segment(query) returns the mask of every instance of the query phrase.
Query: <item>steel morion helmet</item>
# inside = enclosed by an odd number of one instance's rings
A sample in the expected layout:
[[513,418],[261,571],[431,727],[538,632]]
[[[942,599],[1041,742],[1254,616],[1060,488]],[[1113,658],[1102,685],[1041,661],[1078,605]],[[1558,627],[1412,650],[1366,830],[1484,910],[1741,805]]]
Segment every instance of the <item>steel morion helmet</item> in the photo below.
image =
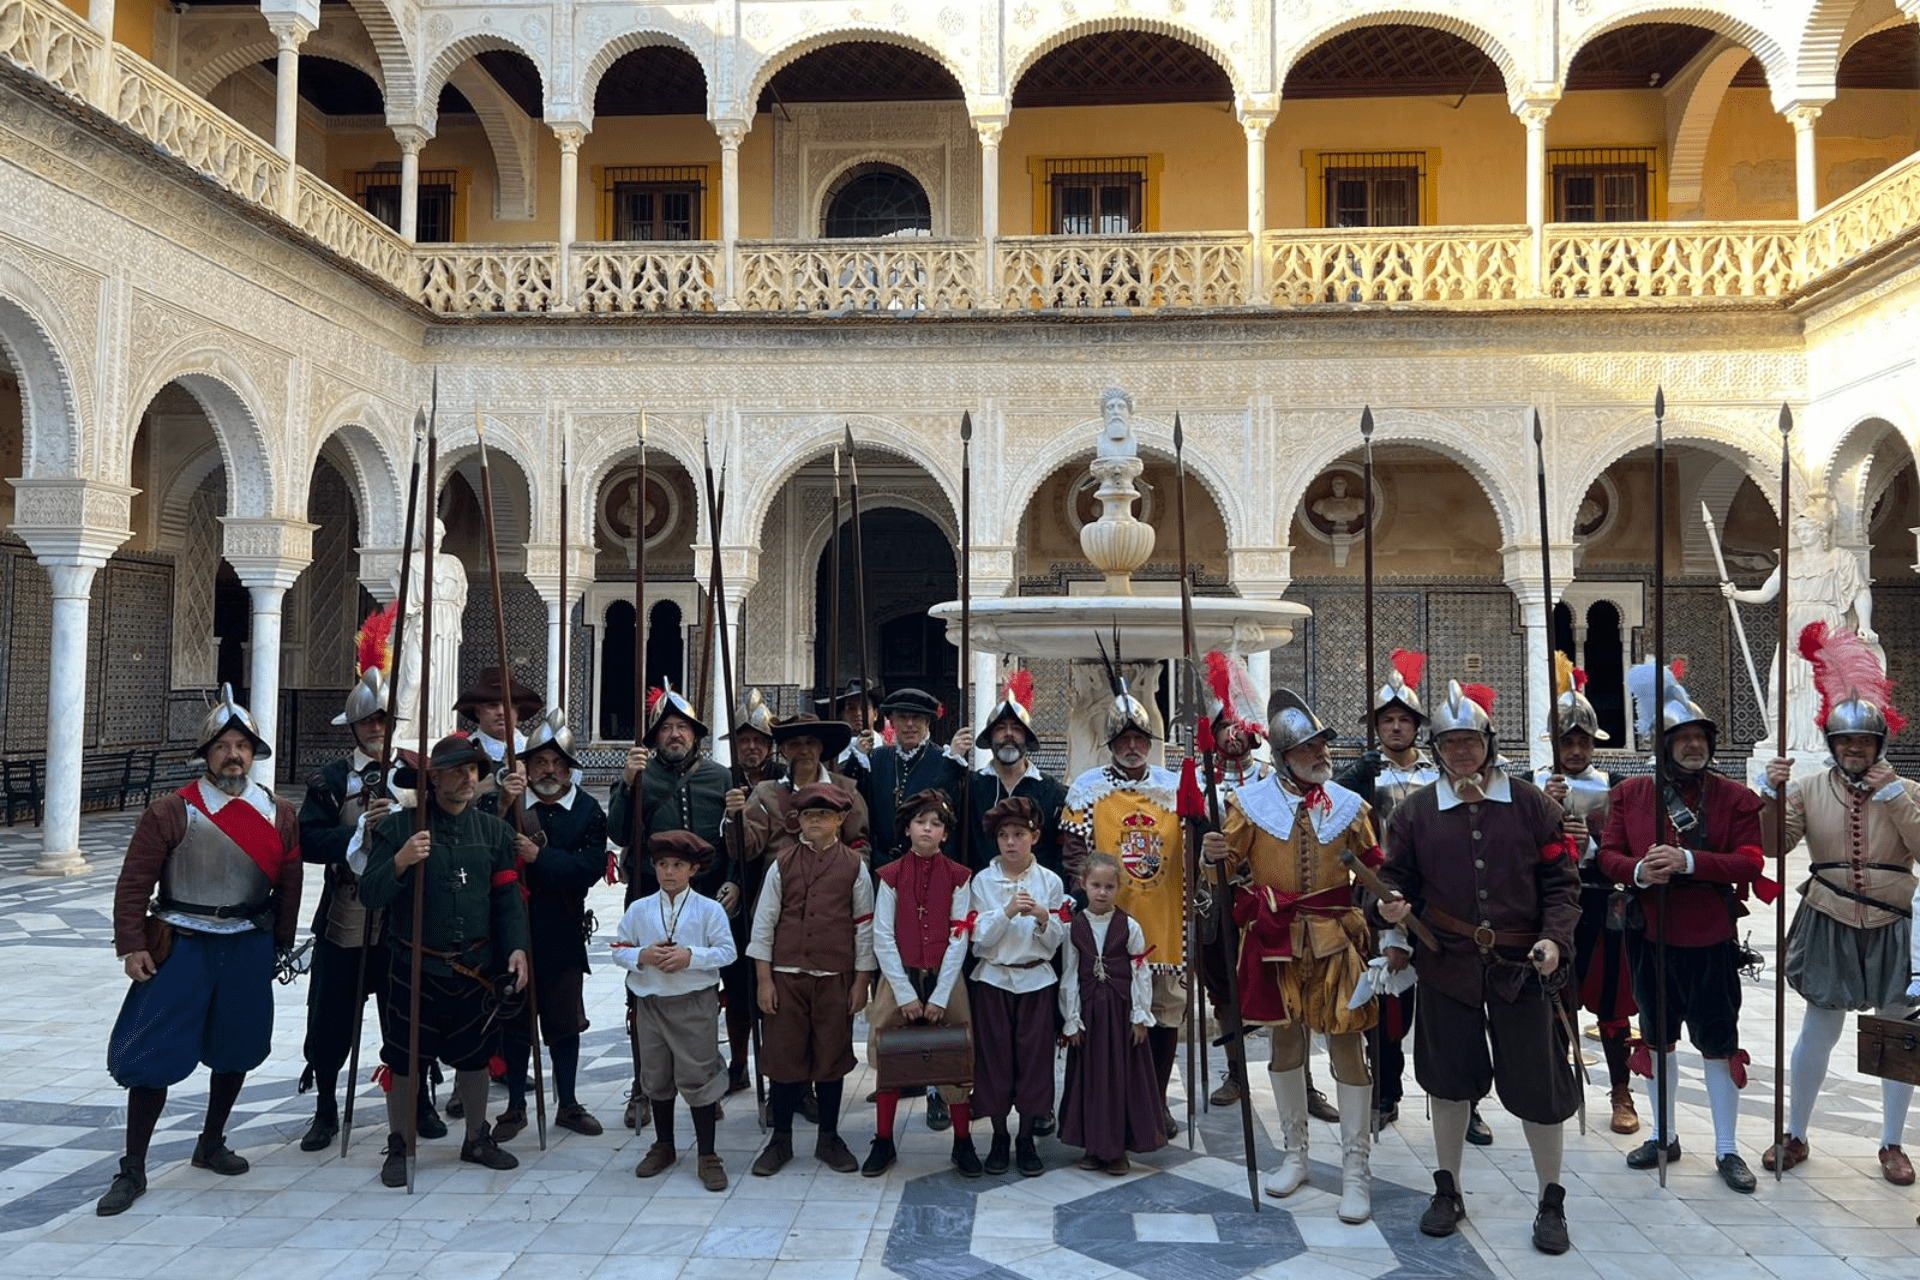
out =
[[1814,622],[1803,629],[1798,642],[1799,653],[1812,666],[1815,686],[1821,697],[1820,724],[1830,749],[1836,736],[1873,735],[1883,752],[1888,738],[1904,729],[1905,719],[1891,701],[1892,685],[1872,647],[1850,628],[1830,629],[1825,622]]
[[1024,731],[1029,752],[1038,747],[1039,738],[1032,724],[1033,684],[1031,673],[1023,669],[1012,674],[1004,688],[1001,700],[992,707],[976,737],[977,744],[983,747],[988,746],[993,728],[1002,720],[1010,720]]
[[253,743],[256,759],[266,759],[272,755],[271,745],[259,734],[253,715],[244,707],[237,703],[230,684],[222,683],[220,690],[219,699],[206,715],[201,728],[198,745],[193,754],[204,759],[208,747],[227,730],[237,728],[247,735]]
[[[1710,755],[1717,749],[1717,725],[1692,698],[1680,682],[1685,672],[1685,660],[1677,659],[1668,665],[1658,705],[1663,734],[1669,736],[1688,725],[1699,725],[1706,734]],[[1649,659],[1631,668],[1627,677],[1629,689],[1636,705],[1636,728],[1642,736],[1651,737],[1655,704],[1655,678],[1653,661]]]
[[696,742],[707,737],[709,730],[688,701],[672,687],[670,680],[663,676],[661,686],[649,691],[646,723],[641,740],[642,744],[650,747],[667,715],[675,715],[688,721],[694,729]]
[[1424,723],[1428,718],[1416,689],[1421,680],[1426,662],[1426,654],[1401,648],[1390,654],[1391,669],[1386,681],[1373,695],[1368,717],[1376,717],[1391,706],[1398,706],[1412,715],[1416,721]]
[[366,671],[348,694],[343,711],[331,719],[331,724],[337,726],[354,725],[376,714],[385,713],[388,699],[388,683],[378,667]]
[[735,712],[727,739],[743,731],[755,732],[772,739],[774,718],[759,688],[755,687],[749,690],[745,704]]
[[523,758],[545,748],[555,751],[570,768],[578,769],[582,766],[572,753],[573,735],[564,710],[556,707],[535,723],[520,754]]
[[1110,653],[1104,640],[1097,631],[1095,637],[1100,656],[1107,673],[1113,697],[1105,707],[1102,725],[1102,744],[1110,747],[1117,738],[1129,730],[1137,730],[1152,740],[1158,740],[1161,735],[1154,730],[1151,714],[1144,704],[1130,694],[1125,678],[1120,673],[1120,635],[1116,624],[1112,635],[1113,645]]
[[1587,679],[1585,671],[1574,667],[1566,654],[1555,651],[1555,666],[1556,710],[1553,733],[1557,742],[1576,730],[1585,732],[1597,742],[1610,742],[1610,735],[1600,727],[1596,710],[1583,691]]
[[1300,745],[1323,738],[1330,740],[1336,736],[1335,731],[1324,725],[1302,697],[1283,687],[1275,689],[1268,701],[1268,736],[1273,751],[1277,757]]
[[1429,744],[1437,746],[1439,737],[1451,732],[1469,731],[1482,733],[1486,737],[1490,761],[1496,749],[1495,731],[1490,712],[1495,695],[1491,688],[1477,684],[1464,685],[1457,680],[1449,680],[1445,701],[1437,706],[1427,722]]

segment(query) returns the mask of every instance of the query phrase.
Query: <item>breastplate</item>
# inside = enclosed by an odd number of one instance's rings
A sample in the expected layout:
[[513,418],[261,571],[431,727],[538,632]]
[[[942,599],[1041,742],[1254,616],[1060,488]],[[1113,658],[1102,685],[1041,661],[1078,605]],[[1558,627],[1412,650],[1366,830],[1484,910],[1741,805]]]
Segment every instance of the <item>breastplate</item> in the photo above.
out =
[[[197,808],[188,804],[186,832],[180,843],[170,852],[162,868],[159,887],[162,898],[203,907],[235,907],[265,904],[272,888],[270,880],[238,844]],[[246,803],[239,799],[229,803]]]

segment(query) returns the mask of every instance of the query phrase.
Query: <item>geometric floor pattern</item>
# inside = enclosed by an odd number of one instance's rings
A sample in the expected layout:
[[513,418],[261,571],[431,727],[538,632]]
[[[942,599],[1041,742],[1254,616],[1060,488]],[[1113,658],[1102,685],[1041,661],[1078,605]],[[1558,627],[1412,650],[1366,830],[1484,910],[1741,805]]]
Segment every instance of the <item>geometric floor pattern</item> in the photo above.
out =
[[[88,819],[81,835],[94,872],[58,881],[27,876],[39,846],[37,829],[0,829],[0,1276],[296,1280],[426,1276],[450,1280],[602,1276],[624,1280],[1278,1280],[1361,1277],[1688,1280],[1913,1277],[1920,1269],[1916,1195],[1884,1183],[1873,1158],[1881,1124],[1877,1082],[1854,1071],[1851,1036],[1844,1038],[1814,1124],[1813,1159],[1778,1184],[1764,1174],[1756,1196],[1731,1194],[1710,1171],[1711,1129],[1696,1056],[1681,1052],[1680,1127],[1685,1152],[1664,1188],[1621,1163],[1635,1139],[1568,1127],[1564,1176],[1574,1252],[1549,1260],[1528,1247],[1535,1189],[1518,1123],[1490,1102],[1495,1146],[1470,1149],[1462,1180],[1470,1216],[1456,1238],[1430,1241],[1415,1226],[1431,1187],[1431,1134],[1416,1086],[1374,1154],[1374,1221],[1356,1228],[1337,1221],[1336,1127],[1315,1122],[1313,1181],[1286,1202],[1249,1203],[1237,1111],[1201,1114],[1194,1130],[1118,1179],[1073,1168],[1078,1152],[1044,1139],[1045,1177],[963,1180],[946,1163],[947,1136],[926,1131],[918,1105],[901,1108],[900,1163],[881,1180],[834,1174],[813,1163],[806,1133],[796,1133],[797,1160],[772,1180],[745,1174],[762,1140],[747,1097],[736,1098],[718,1132],[733,1186],[718,1196],[699,1187],[689,1151],[668,1174],[642,1182],[631,1171],[652,1137],[617,1127],[628,1072],[617,970],[601,962],[589,979],[580,1096],[612,1129],[600,1139],[553,1131],[543,1152],[530,1131],[511,1143],[523,1166],[500,1174],[457,1163],[457,1137],[423,1145],[414,1197],[379,1186],[380,1105],[363,1068],[353,1149],[347,1160],[298,1152],[312,1104],[297,1094],[305,983],[277,988],[273,1053],[242,1091],[228,1139],[254,1166],[229,1180],[186,1165],[205,1099],[204,1072],[173,1091],[149,1157],[150,1191],[123,1217],[99,1220],[91,1211],[121,1152],[125,1097],[104,1072],[106,1035],[126,989],[109,936],[113,881],[135,814]],[[1772,1123],[1773,927],[1770,912],[1748,921],[1769,969],[1744,985],[1743,1036],[1756,1061],[1742,1104],[1741,1150],[1756,1170]],[[872,1131],[866,1067],[849,1077],[843,1133],[860,1156]],[[1256,1156],[1271,1169],[1272,1093],[1255,1070]],[[598,889],[591,903],[608,931],[618,914],[617,889]],[[1589,1091],[1589,1116],[1604,1121],[1604,1088]],[[1788,999],[1789,1038],[1799,1012]]]

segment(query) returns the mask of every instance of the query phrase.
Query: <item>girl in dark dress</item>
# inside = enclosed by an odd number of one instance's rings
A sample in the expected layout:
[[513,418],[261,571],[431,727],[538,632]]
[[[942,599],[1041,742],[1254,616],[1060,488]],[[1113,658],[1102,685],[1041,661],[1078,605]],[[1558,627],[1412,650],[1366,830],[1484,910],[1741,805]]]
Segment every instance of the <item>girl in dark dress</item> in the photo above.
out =
[[1166,1144],[1158,1082],[1146,1034],[1152,1024],[1152,984],[1141,926],[1113,903],[1120,883],[1121,867],[1109,854],[1088,855],[1081,875],[1088,906],[1073,918],[1068,930],[1069,954],[1059,991],[1064,1041],[1069,1047],[1059,1134],[1063,1142],[1087,1148],[1079,1167],[1122,1176],[1131,1170],[1127,1151],[1147,1152]]

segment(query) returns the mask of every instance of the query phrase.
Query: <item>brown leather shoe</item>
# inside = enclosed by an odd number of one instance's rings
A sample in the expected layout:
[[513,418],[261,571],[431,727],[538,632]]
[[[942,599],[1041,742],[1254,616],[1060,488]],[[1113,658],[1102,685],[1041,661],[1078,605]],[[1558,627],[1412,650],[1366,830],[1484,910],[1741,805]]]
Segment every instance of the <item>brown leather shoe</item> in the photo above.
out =
[[[1763,1153],[1762,1160],[1763,1168],[1768,1171],[1775,1171],[1777,1165],[1781,1172],[1790,1170],[1807,1160],[1810,1153],[1808,1144],[1804,1139],[1789,1135],[1786,1140],[1784,1160],[1778,1155],[1779,1147],[1771,1146]],[[1909,1165],[1909,1177],[1912,1169]]]
[[728,1177],[721,1157],[717,1155],[698,1156],[697,1173],[704,1188],[711,1192],[721,1192],[726,1190],[729,1184]]
[[1879,1148],[1878,1159],[1888,1182],[1897,1186],[1909,1186],[1915,1183],[1915,1172],[1912,1164],[1898,1144]]
[[499,1114],[491,1129],[491,1138],[494,1143],[501,1144],[510,1141],[525,1130],[527,1126],[527,1117],[524,1109],[510,1109]]
[[600,1136],[604,1131],[602,1124],[580,1104],[560,1108],[555,1118],[556,1126],[587,1136]]
[[635,1177],[647,1178],[656,1176],[677,1162],[677,1150],[674,1144],[657,1141],[650,1145],[645,1155],[635,1169]]
[[1613,1088],[1610,1095],[1612,1112],[1611,1125],[1612,1131],[1619,1134],[1632,1134],[1639,1130],[1640,1124],[1632,1097],[1632,1089],[1630,1085],[1620,1085]]

